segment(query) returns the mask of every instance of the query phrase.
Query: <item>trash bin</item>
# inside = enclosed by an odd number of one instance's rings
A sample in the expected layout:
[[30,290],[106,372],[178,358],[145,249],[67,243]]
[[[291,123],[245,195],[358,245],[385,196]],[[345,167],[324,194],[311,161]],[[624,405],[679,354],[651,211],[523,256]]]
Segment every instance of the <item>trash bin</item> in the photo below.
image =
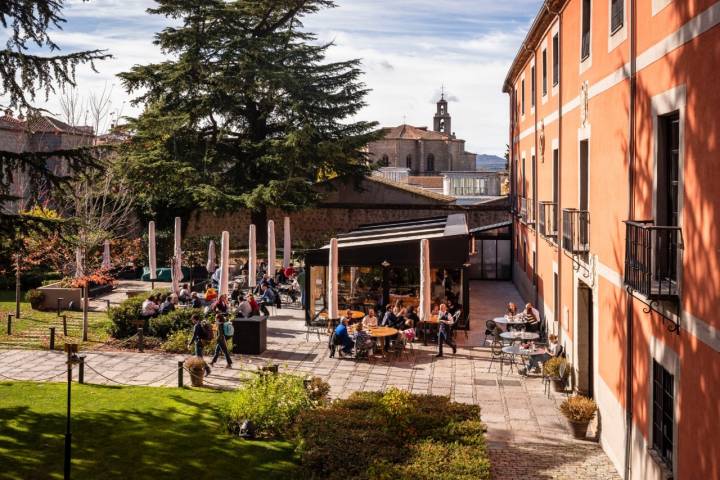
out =
[[233,353],[240,354],[248,354],[257,355],[262,353],[266,350],[267,336],[267,316],[256,316],[251,318],[236,319],[232,321],[234,329],[233,340]]

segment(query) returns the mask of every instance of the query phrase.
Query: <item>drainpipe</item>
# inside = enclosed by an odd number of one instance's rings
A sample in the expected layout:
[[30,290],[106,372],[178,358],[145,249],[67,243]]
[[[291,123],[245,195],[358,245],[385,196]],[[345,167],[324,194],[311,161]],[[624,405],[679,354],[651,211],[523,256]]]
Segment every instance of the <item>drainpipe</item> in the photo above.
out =
[[[535,87],[534,97],[531,101],[534,102],[534,142],[535,154],[531,156],[533,162],[531,167],[535,173],[532,180],[531,192],[533,192],[533,204],[532,206],[535,217],[537,216],[537,179],[538,173],[537,164],[537,160],[539,152],[538,145],[538,132],[537,130],[539,106],[537,104],[537,74],[538,70],[537,57],[537,48],[534,48],[532,52],[534,62],[535,78],[531,79],[531,94],[533,83]],[[539,291],[538,282],[536,281],[537,271],[539,234],[538,231],[537,219],[534,218],[535,226],[534,230],[535,244],[535,254],[533,260],[533,273],[534,293],[534,305],[539,306]],[[522,44],[526,51],[530,51],[524,43]]]
[[[634,201],[635,185],[635,167],[636,145],[635,131],[636,113],[636,63],[637,49],[636,26],[636,0],[630,0],[629,18],[630,57],[629,100],[628,161],[629,165],[628,184],[628,219],[633,220],[635,216],[635,205]],[[626,379],[625,426],[625,456],[624,479],[630,479],[632,475],[632,434],[633,414],[632,410],[633,404],[633,363],[632,359],[633,345],[633,330],[634,318],[632,293],[626,289],[626,332],[625,375]]]

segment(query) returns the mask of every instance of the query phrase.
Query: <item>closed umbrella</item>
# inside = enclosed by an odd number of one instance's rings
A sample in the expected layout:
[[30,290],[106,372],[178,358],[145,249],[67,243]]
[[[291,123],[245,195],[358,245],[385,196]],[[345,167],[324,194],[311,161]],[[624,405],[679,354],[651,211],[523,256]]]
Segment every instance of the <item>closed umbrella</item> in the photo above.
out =
[[288,268],[290,265],[292,252],[291,249],[290,222],[290,218],[287,216],[284,217],[283,248],[283,268]]
[[177,266],[177,258],[173,256],[170,260],[171,282],[171,291],[176,294],[180,293],[179,292],[179,286],[180,278],[179,278],[176,266]]
[[221,274],[219,285],[219,295],[229,295],[229,255],[230,251],[229,240],[229,231],[223,231],[221,237],[221,262],[220,266]]
[[210,240],[208,248],[208,258],[206,266],[207,271],[211,275],[215,272],[216,258],[215,244],[214,240]]
[[422,239],[420,243],[420,280],[419,317],[421,321],[425,321],[429,319],[431,311],[431,281],[429,239]]
[[156,246],[155,225],[155,221],[150,221],[148,227],[148,251],[149,273],[149,277],[151,281],[156,280],[157,276],[156,253]]
[[173,267],[173,272],[177,285],[173,284],[173,292],[177,294],[179,293],[179,282],[183,279],[182,266],[181,229],[181,217],[175,217],[174,234],[174,257],[175,261]]
[[328,304],[328,315],[330,319],[334,319],[338,318],[338,244],[336,238],[331,238],[330,243],[328,274],[327,298]]
[[82,249],[78,246],[76,249],[76,265],[75,278],[80,278],[84,276],[83,257]]
[[256,270],[257,268],[256,240],[256,228],[254,224],[249,225],[249,248],[248,283],[248,287],[252,289],[256,286],[257,278]]
[[105,239],[104,244],[102,264],[102,268],[108,270],[111,268],[111,262],[110,241]]
[[270,278],[275,279],[275,267],[276,253],[275,234],[274,221],[270,219],[267,224],[268,238],[268,261],[267,272]]

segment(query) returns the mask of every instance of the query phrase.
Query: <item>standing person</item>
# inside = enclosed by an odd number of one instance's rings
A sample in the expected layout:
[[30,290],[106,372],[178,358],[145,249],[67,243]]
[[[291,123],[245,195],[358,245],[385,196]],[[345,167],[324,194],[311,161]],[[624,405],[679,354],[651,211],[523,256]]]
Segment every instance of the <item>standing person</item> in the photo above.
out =
[[224,355],[227,363],[226,368],[232,368],[232,360],[227,348],[225,321],[223,314],[217,314],[215,318],[216,327],[216,346],[213,358],[212,359],[210,365],[214,366],[221,351]]
[[305,270],[303,269],[297,273],[296,277],[301,293],[301,301],[303,309],[306,307],[306,296],[305,287],[306,277]]
[[445,304],[441,304],[438,311],[438,318],[439,322],[438,333],[438,353],[436,357],[443,357],[443,343],[447,343],[453,350],[453,354],[455,354],[457,350],[455,343],[451,339],[451,330],[453,323],[452,317],[447,310],[447,306]]
[[[193,325],[192,330],[192,336],[188,344],[188,349],[192,345],[194,345],[194,355],[202,359],[203,357],[203,344],[206,339],[206,332],[200,320],[200,316],[194,313],[191,317],[191,321]],[[210,375],[211,371],[210,367],[206,363],[205,368],[206,375]]]

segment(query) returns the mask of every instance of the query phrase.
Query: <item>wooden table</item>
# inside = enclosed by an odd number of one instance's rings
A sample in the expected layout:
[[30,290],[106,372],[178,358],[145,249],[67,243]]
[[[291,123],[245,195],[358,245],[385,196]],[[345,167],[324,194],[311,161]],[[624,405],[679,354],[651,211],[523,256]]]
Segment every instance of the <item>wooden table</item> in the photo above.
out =
[[432,325],[439,325],[439,320],[437,314],[433,314],[426,320],[421,320],[423,331],[423,345],[427,346],[428,327]]
[[[373,327],[373,328],[368,329],[370,337],[381,339],[394,336],[398,334],[398,330],[394,328],[390,327]],[[386,359],[384,347],[384,340],[379,340],[378,343],[380,346],[381,356]]]

